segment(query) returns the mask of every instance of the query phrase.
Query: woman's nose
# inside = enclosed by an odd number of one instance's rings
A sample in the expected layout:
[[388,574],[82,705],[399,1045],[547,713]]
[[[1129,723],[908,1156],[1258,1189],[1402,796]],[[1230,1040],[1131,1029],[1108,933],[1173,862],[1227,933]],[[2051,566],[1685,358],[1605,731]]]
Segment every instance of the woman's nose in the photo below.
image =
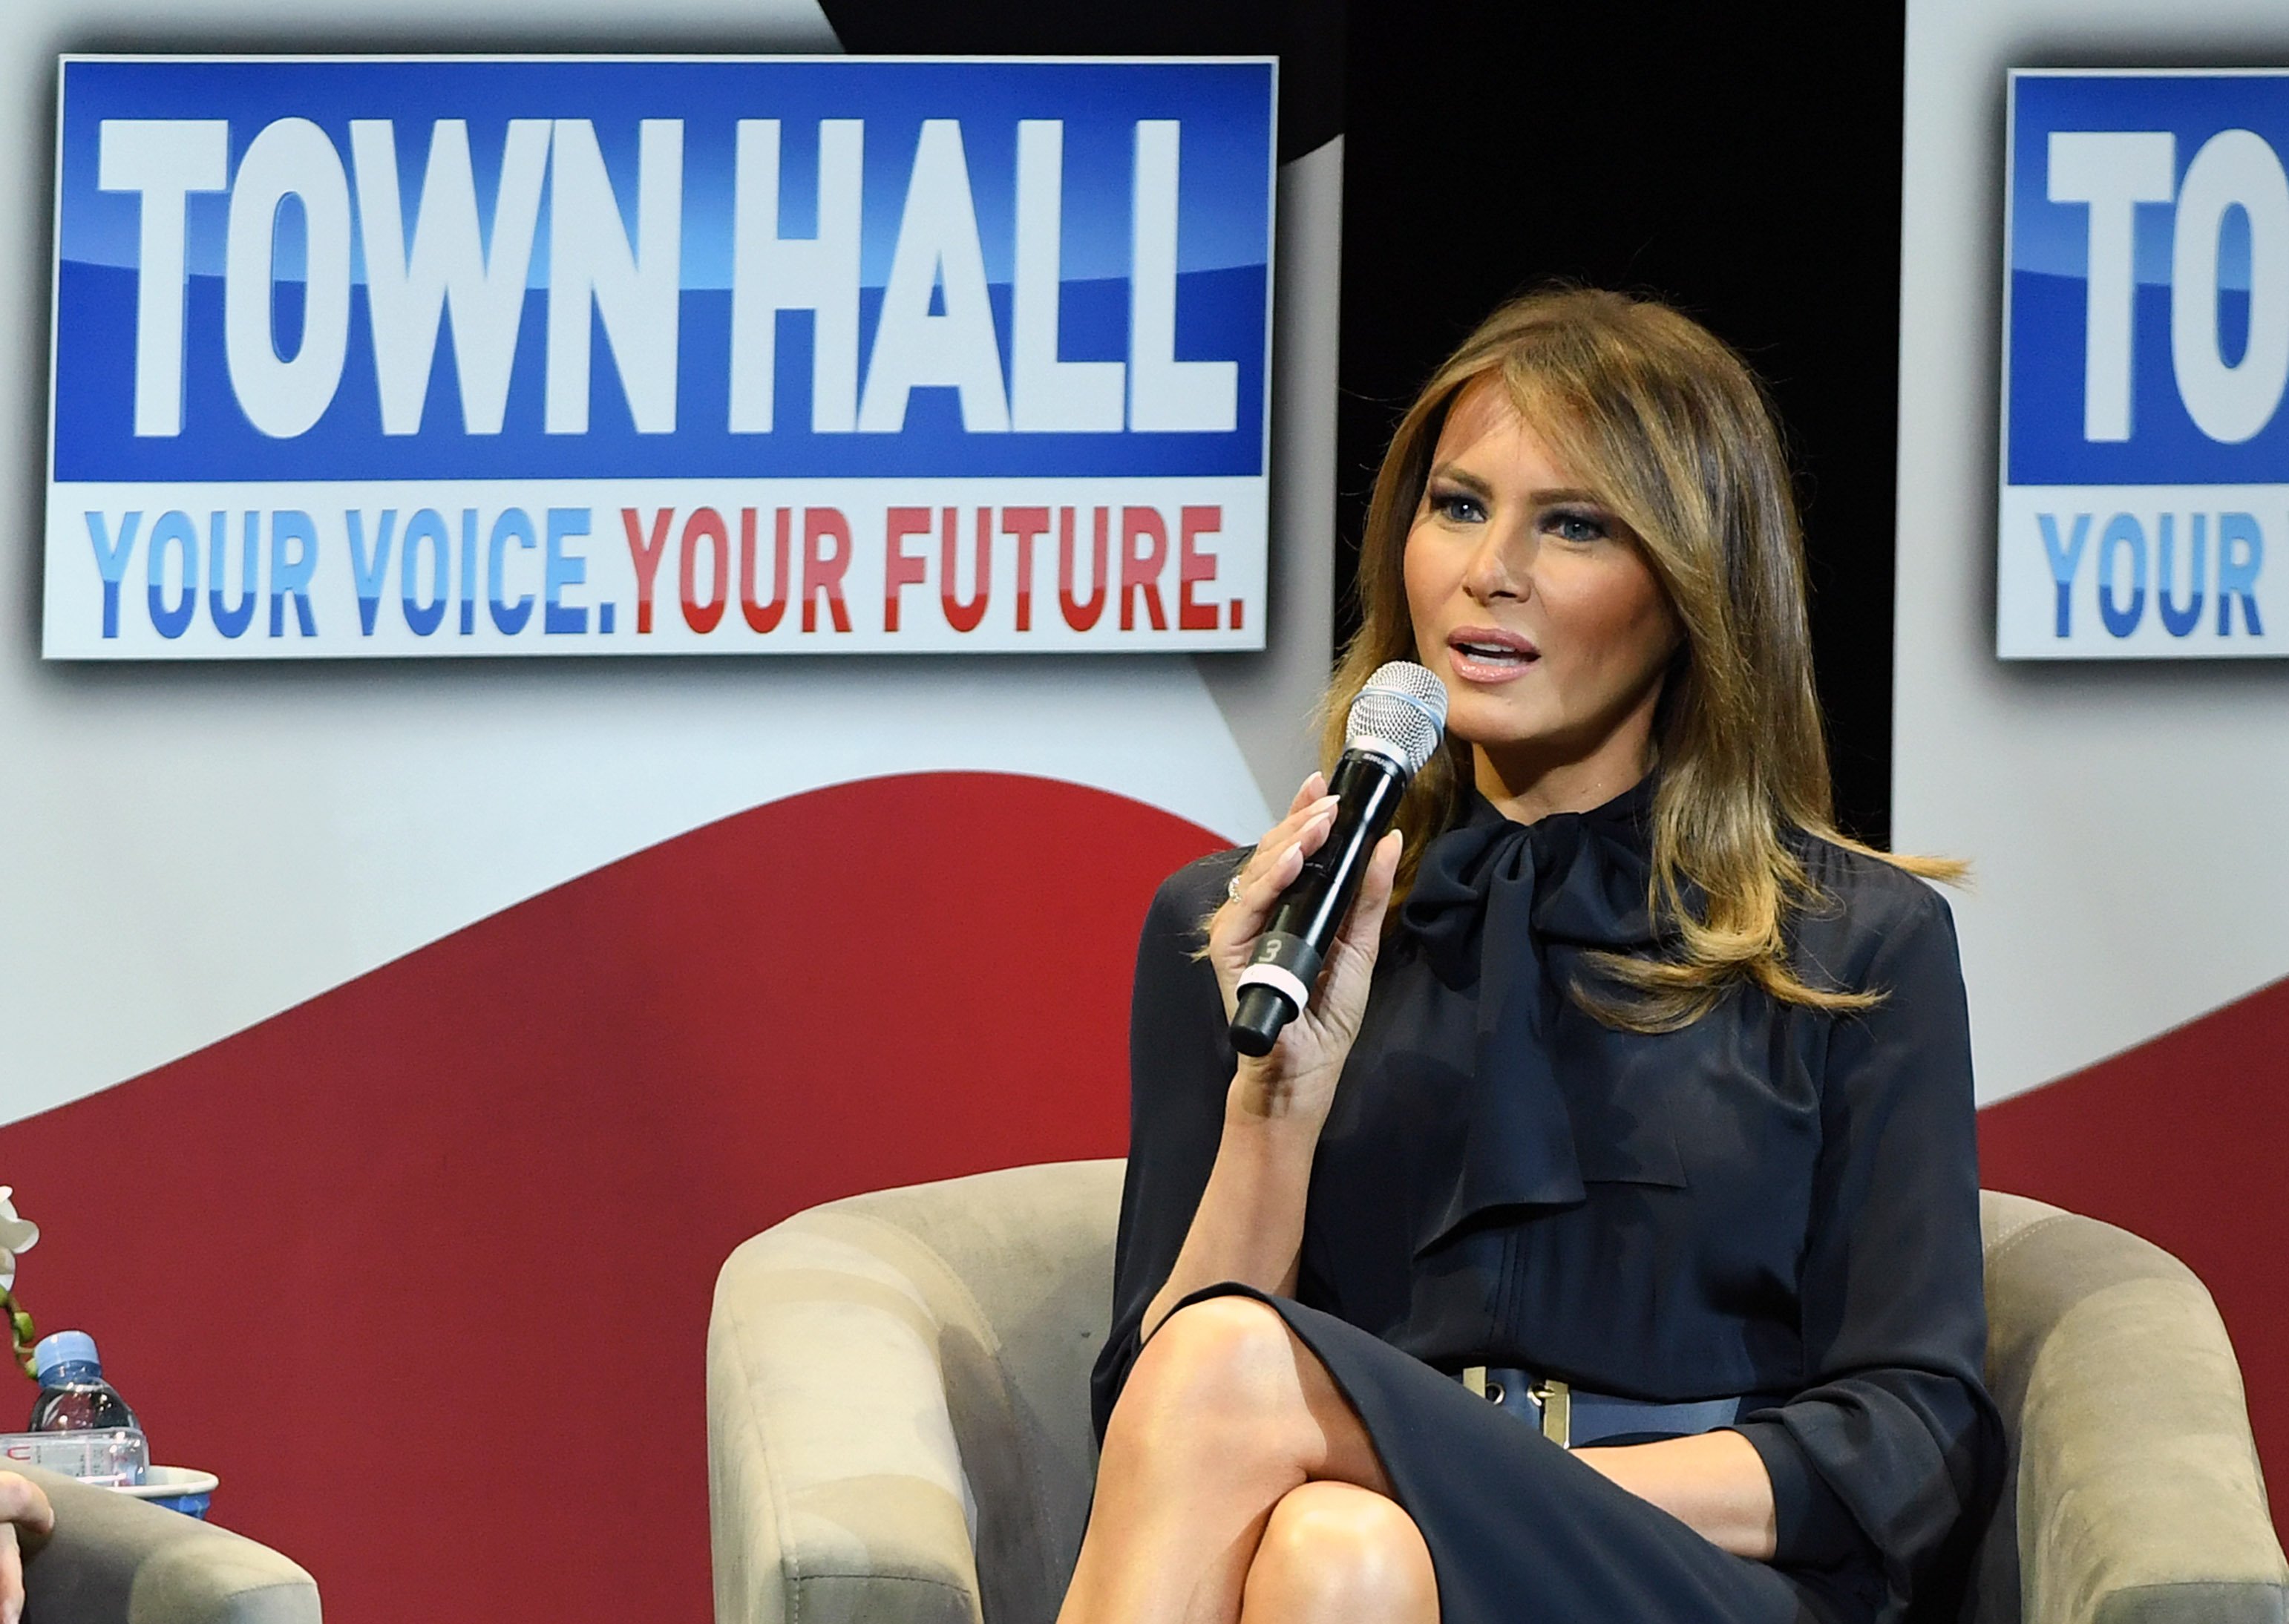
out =
[[1477,601],[1520,601],[1531,594],[1531,546],[1497,526],[1489,526],[1467,562],[1463,584],[1465,591]]

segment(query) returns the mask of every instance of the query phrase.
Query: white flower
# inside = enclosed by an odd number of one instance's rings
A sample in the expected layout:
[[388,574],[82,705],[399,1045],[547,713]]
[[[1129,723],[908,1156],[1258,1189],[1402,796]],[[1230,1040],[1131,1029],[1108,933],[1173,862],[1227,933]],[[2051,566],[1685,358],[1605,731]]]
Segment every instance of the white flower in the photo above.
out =
[[16,1273],[16,1254],[35,1246],[39,1237],[38,1226],[20,1217],[12,1203],[12,1186],[0,1185],[0,1289],[12,1289]]

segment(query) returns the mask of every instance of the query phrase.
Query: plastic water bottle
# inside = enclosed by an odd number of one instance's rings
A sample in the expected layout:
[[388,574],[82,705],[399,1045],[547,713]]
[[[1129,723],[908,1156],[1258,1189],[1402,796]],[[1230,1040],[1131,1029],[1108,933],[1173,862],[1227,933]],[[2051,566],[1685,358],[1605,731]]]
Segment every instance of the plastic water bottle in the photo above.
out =
[[36,1433],[129,1429],[141,1431],[140,1421],[116,1390],[104,1379],[96,1344],[89,1334],[76,1330],[58,1332],[41,1340],[34,1349],[35,1373],[41,1388],[28,1428]]

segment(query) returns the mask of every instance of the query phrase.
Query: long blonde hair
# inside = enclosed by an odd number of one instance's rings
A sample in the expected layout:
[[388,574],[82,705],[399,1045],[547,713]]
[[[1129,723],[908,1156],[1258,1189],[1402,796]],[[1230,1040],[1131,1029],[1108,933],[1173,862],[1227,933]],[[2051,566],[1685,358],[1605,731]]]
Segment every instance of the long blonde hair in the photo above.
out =
[[[1691,1023],[1744,981],[1782,1002],[1834,1011],[1867,1007],[1881,995],[1814,985],[1789,964],[1785,925],[1791,913],[1822,903],[1787,839],[1792,828],[1934,879],[1959,879],[1961,864],[1875,852],[1835,829],[1827,754],[1813,677],[1800,531],[1785,450],[1764,390],[1738,354],[1703,328],[1666,306],[1605,291],[1568,288],[1532,292],[1496,309],[1439,370],[1400,422],[1376,481],[1363,537],[1357,588],[1363,618],[1327,691],[1323,756],[1333,764],[1351,702],[1376,668],[1389,659],[1418,659],[1401,560],[1442,425],[1465,386],[1495,377],[1559,459],[1633,531],[1686,635],[1665,676],[1653,734],[1661,773],[1653,801],[1649,906],[1676,934],[1664,957],[1596,954],[1591,962],[1627,993],[1576,986],[1574,996],[1602,1020],[1636,1031],[1669,1031]],[[1470,746],[1452,737],[1413,784],[1397,816],[1407,842],[1399,886],[1409,886],[1423,844],[1451,822],[1472,770]]]

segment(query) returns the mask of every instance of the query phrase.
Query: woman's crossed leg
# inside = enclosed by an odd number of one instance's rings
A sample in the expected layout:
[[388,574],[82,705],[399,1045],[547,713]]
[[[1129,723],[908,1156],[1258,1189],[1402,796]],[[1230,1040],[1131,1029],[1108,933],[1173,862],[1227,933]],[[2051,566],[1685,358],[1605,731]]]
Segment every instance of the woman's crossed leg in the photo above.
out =
[[1058,1624],[1437,1624],[1437,1590],[1429,1553],[1418,1528],[1396,1501],[1365,1429],[1317,1358],[1267,1304],[1239,1295],[1202,1299],[1174,1312],[1141,1352],[1106,1430],[1090,1522]]

